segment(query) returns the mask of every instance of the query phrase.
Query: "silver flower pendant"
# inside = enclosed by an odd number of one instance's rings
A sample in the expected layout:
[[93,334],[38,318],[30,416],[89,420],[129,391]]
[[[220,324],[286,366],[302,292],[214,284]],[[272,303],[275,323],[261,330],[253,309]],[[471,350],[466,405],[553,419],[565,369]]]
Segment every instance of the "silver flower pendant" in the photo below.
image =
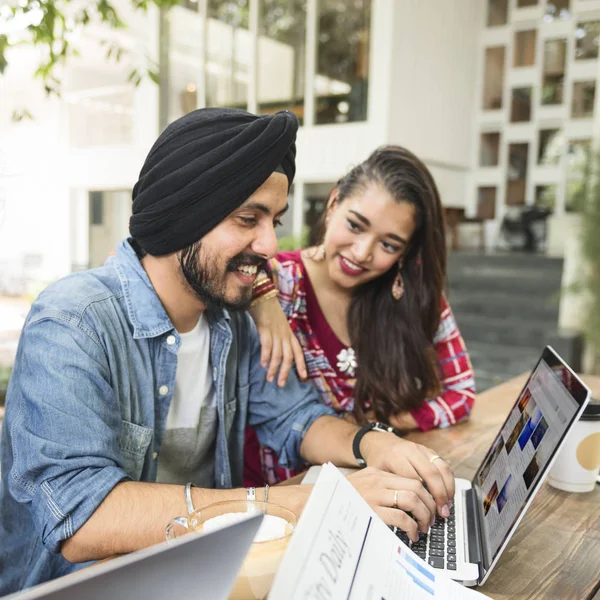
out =
[[354,349],[350,347],[341,350],[337,356],[337,366],[340,371],[349,375],[350,376],[354,376],[357,365],[356,357]]

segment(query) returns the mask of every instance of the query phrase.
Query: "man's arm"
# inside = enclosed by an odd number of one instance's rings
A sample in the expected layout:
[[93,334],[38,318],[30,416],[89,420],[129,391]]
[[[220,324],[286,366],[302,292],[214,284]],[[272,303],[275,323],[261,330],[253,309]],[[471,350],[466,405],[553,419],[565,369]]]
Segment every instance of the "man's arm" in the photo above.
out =
[[[165,541],[165,527],[172,518],[188,514],[184,498],[184,486],[129,481],[116,485],[92,515],[76,533],[62,543],[61,552],[66,559],[74,563],[83,562],[131,552]],[[282,505],[299,515],[308,499],[312,486],[289,486],[280,488],[271,488],[269,492],[269,501]],[[246,489],[218,490],[191,488],[193,505],[198,508],[217,502],[231,500],[246,500]],[[256,494],[258,498],[263,498],[264,489],[259,489]]]
[[[431,462],[431,458],[436,456],[433,450],[398,437],[391,433],[369,432],[363,436],[360,445],[360,451],[368,466],[374,467],[382,471],[408,478],[425,482],[436,503],[438,512],[445,517],[449,516],[449,506],[454,496],[454,479],[451,469],[444,460],[438,459]],[[327,416],[323,416],[314,421],[304,436],[300,449],[303,458],[310,464],[322,464],[329,461],[341,467],[358,467],[352,449],[354,437],[360,428],[349,420]]]

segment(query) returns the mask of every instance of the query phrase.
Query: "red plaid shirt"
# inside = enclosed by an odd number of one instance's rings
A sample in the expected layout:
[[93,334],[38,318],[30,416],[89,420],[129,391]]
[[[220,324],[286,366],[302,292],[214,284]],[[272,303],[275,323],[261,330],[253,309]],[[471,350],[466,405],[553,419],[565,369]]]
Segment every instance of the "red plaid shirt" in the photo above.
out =
[[[279,253],[270,263],[273,284],[278,288],[278,298],[292,330],[303,348],[309,378],[319,391],[322,402],[341,412],[352,410],[355,379],[339,370],[334,358],[338,348],[344,347],[339,340],[332,342],[332,334],[314,298],[311,285],[300,256],[300,251]],[[426,399],[419,408],[410,411],[420,429],[424,431],[437,427],[447,427],[467,418],[470,413],[475,397],[475,384],[472,368],[464,342],[445,296],[441,300],[441,313],[440,324],[434,338],[438,369],[442,391],[438,396]],[[262,449],[263,469],[270,484],[292,476],[292,472],[276,466],[276,458],[269,449]],[[255,291],[255,296],[261,296],[274,286],[268,282]]]

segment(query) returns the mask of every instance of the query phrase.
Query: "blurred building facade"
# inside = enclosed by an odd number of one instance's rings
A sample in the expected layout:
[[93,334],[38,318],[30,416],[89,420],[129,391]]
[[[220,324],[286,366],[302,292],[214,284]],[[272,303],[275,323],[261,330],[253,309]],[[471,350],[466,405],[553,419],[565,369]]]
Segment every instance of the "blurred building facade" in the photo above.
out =
[[600,2],[596,0],[486,0],[488,7],[477,49],[479,73],[476,92],[476,108],[472,150],[472,185],[467,203],[470,213],[486,221],[491,231],[496,231],[503,216],[513,207],[535,205],[551,210],[546,253],[555,256],[564,256],[566,243],[575,235],[578,211],[584,191],[592,152],[600,135],[600,64],[598,57],[600,34]]
[[[62,98],[46,97],[39,81],[31,79],[37,63],[37,52],[27,47],[11,49],[9,70],[0,80],[0,195],[4,209],[0,234],[0,289],[17,293],[26,281],[49,281],[75,270],[100,264],[117,241],[126,236],[131,205],[131,189],[153,140],[167,123],[193,109],[205,106],[237,106],[260,114],[288,108],[300,118],[297,172],[285,231],[299,236],[305,223],[313,225],[337,179],[381,144],[396,143],[410,148],[428,164],[440,188],[445,206],[468,209],[477,78],[477,47],[487,8],[482,0],[202,0],[190,0],[165,14],[151,7],[146,14],[132,11],[125,0],[115,2],[129,28],[116,32],[92,25],[75,41],[81,56],[70,60],[62,72],[64,87]],[[127,78],[133,68],[142,68],[159,67],[160,86],[145,77],[137,87]],[[106,60],[107,47],[120,48],[121,61]],[[34,120],[19,118],[24,108],[33,114]]]
[[[73,41],[80,52],[62,71],[63,97],[46,97],[40,82],[31,78],[39,60],[36,50],[23,46],[11,50],[9,71],[0,78],[0,291],[18,293],[31,282],[47,282],[75,270],[100,265],[119,239],[127,235],[132,189],[149,147],[165,125],[191,110],[205,106],[235,106],[259,113],[291,109],[300,119],[297,176],[283,233],[299,236],[305,225],[314,225],[337,179],[379,145],[393,143],[407,146],[425,161],[436,179],[449,215],[456,221],[472,216],[481,234],[471,235],[489,247],[496,243],[500,223],[511,207],[541,206],[552,210],[546,252],[562,257],[569,239],[576,235],[576,216],[590,154],[600,136],[599,51],[600,0],[273,0],[189,0],[165,14],[150,6],[147,13],[132,10],[127,0],[115,0],[127,30],[112,31],[94,24]],[[159,86],[146,76],[137,86],[128,78],[133,69],[158,71]],[[35,119],[20,118],[26,108]]]

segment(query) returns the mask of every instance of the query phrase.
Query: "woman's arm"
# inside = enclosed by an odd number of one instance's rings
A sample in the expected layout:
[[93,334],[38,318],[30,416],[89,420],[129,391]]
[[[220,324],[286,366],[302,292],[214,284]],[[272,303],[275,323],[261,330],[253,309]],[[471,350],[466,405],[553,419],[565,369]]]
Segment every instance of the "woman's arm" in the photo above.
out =
[[303,350],[290,327],[285,314],[278,300],[277,276],[271,269],[272,265],[276,268],[277,264],[274,259],[268,270],[260,272],[253,287],[253,301],[249,312],[256,325],[261,340],[261,364],[264,368],[268,368],[266,377],[267,381],[272,382],[279,368],[278,385],[281,387],[285,386],[293,362],[295,362],[299,377],[303,379],[307,379],[307,373]]
[[443,297],[440,325],[434,339],[438,368],[442,390],[438,396],[426,400],[420,408],[409,411],[418,428],[424,431],[437,427],[447,427],[468,418],[475,400],[475,383],[473,371],[464,341],[456,323],[450,307],[445,297]]

